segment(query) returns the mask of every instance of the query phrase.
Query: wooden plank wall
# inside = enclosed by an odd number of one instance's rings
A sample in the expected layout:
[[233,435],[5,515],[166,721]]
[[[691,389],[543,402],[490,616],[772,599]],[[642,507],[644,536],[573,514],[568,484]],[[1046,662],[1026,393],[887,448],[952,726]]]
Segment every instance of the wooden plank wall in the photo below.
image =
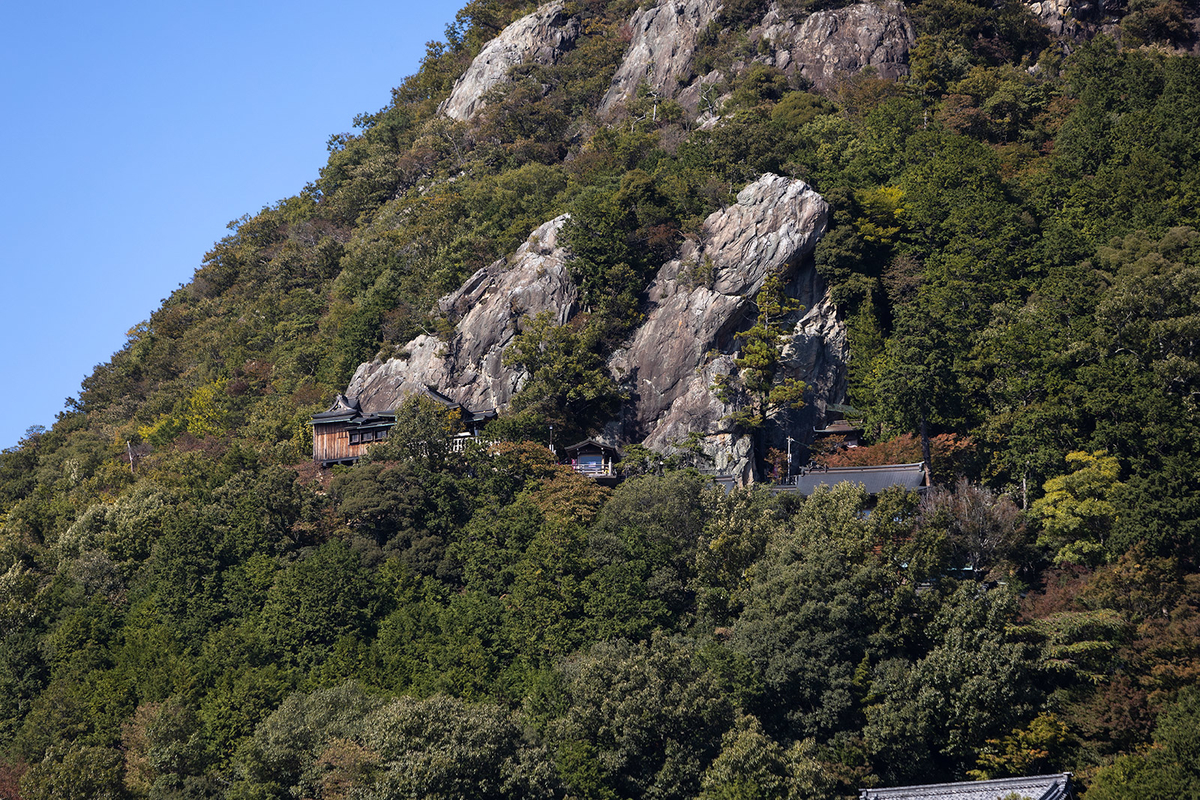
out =
[[365,453],[370,444],[350,444],[349,437],[351,426],[343,422],[313,425],[313,459],[318,462],[337,461],[359,458]]

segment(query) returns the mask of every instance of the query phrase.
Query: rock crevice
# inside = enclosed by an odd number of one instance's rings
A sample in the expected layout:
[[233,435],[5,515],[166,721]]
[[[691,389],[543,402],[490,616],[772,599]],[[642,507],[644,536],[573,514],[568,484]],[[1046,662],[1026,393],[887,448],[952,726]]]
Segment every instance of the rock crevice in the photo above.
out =
[[[804,182],[767,174],[741,191],[735,205],[707,217],[699,239],[686,242],[678,258],[662,266],[650,288],[648,316],[625,347],[610,360],[610,368],[631,395],[633,406],[623,421],[623,438],[644,441],[647,446],[663,449],[693,433],[729,432],[725,418],[731,411],[710,390],[716,376],[732,369],[736,335],[754,320],[754,297],[769,275],[776,274],[789,278],[796,274],[828,226],[829,208],[823,199]],[[823,288],[810,266],[790,284],[801,303],[808,306],[819,302]],[[697,275],[704,276],[704,283],[697,284]]]

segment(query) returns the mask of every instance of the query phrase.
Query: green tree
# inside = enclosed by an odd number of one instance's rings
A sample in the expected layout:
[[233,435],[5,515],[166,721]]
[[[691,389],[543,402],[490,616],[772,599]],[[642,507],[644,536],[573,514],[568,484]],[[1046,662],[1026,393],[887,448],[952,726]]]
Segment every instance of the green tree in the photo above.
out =
[[1098,450],[1094,453],[1074,452],[1067,455],[1067,464],[1073,468],[1071,473],[1052,478],[1044,484],[1045,495],[1033,504],[1032,513],[1042,521],[1042,531],[1037,544],[1053,549],[1055,563],[1068,562],[1094,565],[1108,558],[1106,543],[1117,520],[1118,508],[1113,499],[1122,486],[1118,479],[1120,468],[1116,458]]
[[384,705],[384,701],[369,694],[358,684],[349,682],[342,685],[309,693],[295,693],[288,696],[281,705],[257,726],[252,740],[239,752],[237,770],[241,777],[238,791],[248,795],[252,786],[276,794],[317,793],[322,770],[316,762],[332,741],[361,738],[365,718]]
[[986,741],[1013,729],[1039,699],[1026,646],[1009,639],[1006,629],[1016,614],[1015,596],[1003,588],[980,595],[973,584],[963,584],[946,600],[929,627],[931,643],[912,664],[901,660],[884,660],[875,667],[869,694],[875,700],[865,709],[866,723],[862,732],[876,770],[887,782],[904,783],[938,774],[947,778],[963,776]]
[[[562,709],[548,725],[547,738],[553,745],[578,754],[571,762],[576,770],[562,777],[573,790],[579,780],[598,781],[607,792],[620,797],[651,796],[666,798],[695,797],[704,767],[719,753],[721,738],[733,721],[733,709],[720,676],[708,670],[703,653],[692,640],[656,635],[650,642],[635,644],[622,640],[599,644],[555,667],[557,683],[535,699],[542,713]],[[591,796],[605,796],[603,792],[593,791]]]
[[261,614],[261,626],[267,640],[284,661],[295,661],[307,666],[326,652],[325,648],[346,635],[371,636],[382,599],[376,577],[365,569],[357,555],[342,541],[334,540],[316,549],[307,557],[280,573],[267,595]]
[[736,424],[749,429],[759,429],[773,413],[786,407],[799,408],[803,406],[804,382],[794,378],[777,379],[782,357],[783,322],[787,315],[797,310],[799,304],[787,297],[782,279],[779,275],[771,275],[764,282],[755,300],[758,311],[756,324],[740,336],[740,353],[734,360],[736,373],[718,376],[713,389],[722,402],[734,407],[731,418]]
[[1200,797],[1200,771],[1196,768],[1200,760],[1200,692],[1194,687],[1189,687],[1180,692],[1174,703],[1162,714],[1155,729],[1153,746],[1142,752],[1123,755],[1114,762],[1098,771],[1088,789],[1088,796],[1106,800],[1137,797]]
[[[470,504],[455,479],[445,472],[428,469],[419,455],[416,460],[393,462],[370,461],[335,477],[330,488],[336,501],[335,514],[354,532],[358,548],[380,559],[395,555],[415,573],[452,578],[456,567],[447,560],[447,550],[455,532],[470,516]],[[420,447],[423,442],[414,442],[411,446]]]
[[757,719],[749,715],[739,715],[734,727],[723,736],[721,752],[705,771],[698,800],[798,800],[828,796],[831,782],[820,764],[813,756],[814,745],[811,739],[797,742],[786,750],[766,735]]
[[452,456],[453,438],[464,430],[461,412],[449,408],[423,393],[416,393],[407,396],[394,411],[396,423],[388,432],[388,439],[371,447],[364,460],[368,462],[382,462],[414,459],[422,462],[431,469],[441,469]]
[[1071,738],[1066,724],[1050,713],[1043,712],[1026,726],[1000,739],[991,739],[979,755],[978,768],[967,773],[975,780],[985,780],[1004,777],[1045,774],[1061,770],[1068,761],[1071,743]]
[[733,622],[730,646],[751,659],[763,676],[767,691],[762,710],[752,709],[778,738],[825,738],[835,731],[853,727],[859,720],[857,672],[873,636],[890,609],[883,595],[897,579],[882,572],[880,564],[870,557],[873,534],[863,515],[867,498],[860,486],[842,483],[831,491],[821,490],[810,497],[788,523],[771,528],[765,554],[754,564],[736,599],[743,609]]
[[905,307],[900,314],[892,336],[888,338],[883,359],[872,386],[871,395],[880,401],[880,406],[872,410],[879,422],[890,428],[919,433],[922,445],[922,457],[928,466],[932,464],[931,438],[933,425],[951,426],[961,420],[962,396],[953,361],[953,350],[940,321],[925,316],[917,308]]
[[472,705],[441,695],[427,699],[399,698],[367,716],[362,723],[361,743],[372,752],[378,765],[363,788],[373,796],[389,800],[416,796],[440,800],[469,797],[499,800],[506,798],[547,798],[555,796],[558,782],[547,750],[527,735],[522,717],[495,705]]
[[550,312],[542,312],[531,319],[524,318],[521,331],[504,354],[505,364],[522,367],[529,375],[509,404],[513,412],[529,414],[554,425],[565,434],[586,432],[600,424],[614,411],[620,396],[617,386],[607,371],[596,329],[590,326],[580,330],[572,325],[556,325]]
[[571,216],[561,232],[562,240],[572,254],[570,270],[580,290],[584,309],[595,313],[611,338],[618,339],[637,320],[638,300],[652,272],[670,258],[678,241],[679,223],[671,199],[661,193],[659,181],[643,169],[630,169],[615,185],[587,187],[577,195],[570,209]]
[[597,639],[646,637],[654,628],[669,628],[679,625],[693,609],[694,560],[707,513],[707,480],[692,472],[668,472],[660,476],[645,475],[623,481],[604,506],[588,534],[587,552],[595,568],[589,578],[587,609]]
[[117,800],[124,795],[122,781],[122,755],[116,748],[83,746],[49,752],[45,759],[31,768],[21,781],[22,795],[39,800]]

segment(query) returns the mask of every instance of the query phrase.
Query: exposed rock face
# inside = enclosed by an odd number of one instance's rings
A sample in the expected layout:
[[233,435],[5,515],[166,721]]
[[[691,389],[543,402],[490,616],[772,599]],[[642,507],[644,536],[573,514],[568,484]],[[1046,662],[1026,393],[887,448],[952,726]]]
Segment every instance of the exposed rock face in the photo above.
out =
[[[609,366],[630,391],[635,405],[622,422],[626,439],[641,440],[649,447],[664,449],[692,432],[729,434],[723,419],[730,411],[710,390],[715,375],[731,370],[735,334],[754,321],[753,297],[770,274],[792,275],[823,234],[828,224],[829,209],[825,201],[803,182],[768,174],[741,191],[735,205],[706,219],[700,240],[686,242],[679,258],[663,265],[649,291],[652,310],[627,347],[613,356]],[[819,302],[824,291],[814,270],[807,268],[791,283],[790,290],[807,307]],[[812,359],[815,367],[824,365],[820,359]]]
[[616,106],[634,97],[639,84],[644,82],[664,97],[673,97],[678,76],[689,77],[699,36],[721,7],[721,0],[665,0],[652,7],[636,11],[629,23],[633,36],[625,57],[601,103],[599,111],[602,118],[612,112]]
[[580,21],[566,12],[565,4],[560,0],[543,5],[536,11],[507,26],[497,37],[488,42],[455,84],[450,97],[439,106],[439,111],[452,119],[463,121],[473,118],[483,107],[485,94],[499,84],[508,80],[509,71],[518,64],[532,62],[548,65],[557,62],[561,55],[573,46],[581,31]]
[[[797,462],[802,458],[800,444],[808,444],[813,430],[827,422],[828,405],[845,401],[847,385],[846,365],[849,357],[846,326],[837,317],[835,307],[827,292],[822,292],[821,283],[814,270],[802,268],[792,281],[791,290],[799,296],[822,298],[810,309],[802,309],[791,333],[784,342],[781,376],[806,382],[805,405],[799,409],[785,409],[772,417],[772,423],[760,432],[759,452],[770,448],[792,453]],[[712,417],[698,414],[696,431],[705,433],[699,444],[718,473],[733,476],[744,484],[756,479],[754,464],[754,436],[736,434],[721,421],[731,410],[707,392],[717,375],[729,372],[733,366],[734,355],[719,355],[698,373],[703,378],[692,385],[687,398],[676,404],[681,410],[691,406],[711,411],[718,421],[715,431],[706,433],[704,426]],[[679,439],[678,434],[647,442],[659,450],[670,450],[670,441]],[[691,433],[682,426],[676,432]],[[789,447],[788,436],[794,438]]]
[[[849,349],[846,326],[837,316],[836,307],[826,291],[817,303],[805,311],[795,326],[783,350],[784,376],[804,380],[807,385],[806,398],[807,405],[803,409],[788,411],[788,421],[794,430],[807,432],[827,421],[826,412],[829,404],[845,402],[847,387],[846,365],[849,358]],[[773,441],[773,445],[785,450],[785,441]],[[811,278],[815,278],[815,271],[810,271]]]
[[[760,39],[767,43],[767,51],[753,60],[775,66],[789,75],[799,72],[820,91],[831,88],[839,79],[871,66],[882,78],[891,79],[907,74],[907,54],[916,34],[900,0],[883,0],[856,4],[795,19],[789,17],[773,2],[763,20],[747,33],[751,42]],[[718,85],[724,77],[717,71],[693,80],[681,90],[678,83],[691,77],[698,38],[710,22],[717,17],[721,4],[715,0],[662,0],[654,7],[637,10],[629,22],[634,38],[599,108],[602,118],[635,96],[638,85],[644,82],[661,97],[676,99],[693,117],[703,113],[702,92],[706,85]],[[749,67],[749,63],[734,64],[735,72]]]
[[817,12],[798,22],[782,15],[777,4],[773,4],[761,24],[750,32],[751,38],[760,37],[771,44],[772,53],[763,60],[788,74],[798,72],[819,90],[831,89],[838,80],[870,66],[884,79],[894,79],[907,74],[908,51],[915,39],[915,32],[902,3],[897,0],[884,0],[879,3],[860,3],[833,10]]
[[370,413],[394,409],[407,395],[429,384],[473,410],[506,406],[525,375],[522,371],[503,364],[502,353],[517,333],[519,318],[549,310],[562,325],[576,312],[578,292],[566,268],[567,253],[558,246],[557,235],[566,219],[565,214],[540,226],[511,258],[501,259],[475,273],[462,287],[439,301],[439,309],[458,324],[449,343],[433,336],[419,336],[406,346],[407,357],[361,364],[345,394],[359,403],[363,411]]
[[1095,10],[1095,3],[1080,3],[1069,0],[1037,0],[1025,3],[1028,8],[1050,31],[1058,35],[1076,36],[1079,32],[1078,11],[1084,11],[1084,16],[1090,16]]
[[[760,433],[758,445],[786,448],[786,430],[798,439],[823,418],[826,405],[845,398],[846,333],[808,256],[828,225],[829,209],[825,201],[803,182],[767,174],[742,190],[734,206],[708,216],[698,238],[684,243],[678,258],[663,265],[650,287],[648,317],[608,365],[632,398],[605,434],[617,442],[640,441],[662,452],[693,433],[702,434],[701,445],[719,471],[750,481],[754,476],[754,439],[734,431],[725,419],[732,410],[711,392],[715,377],[733,370],[738,334],[755,321],[754,296],[770,274],[783,275],[789,291],[805,308],[794,315],[783,353],[782,374],[808,383],[807,407],[779,416],[780,425]],[[367,413],[395,409],[406,395],[429,385],[476,411],[506,405],[525,377],[523,372],[503,364],[503,352],[517,334],[520,317],[548,311],[563,325],[576,313],[578,292],[567,271],[568,254],[557,242],[565,215],[542,225],[512,257],[500,260],[473,275],[461,288],[439,301],[440,310],[457,323],[450,341],[424,335],[407,344],[404,357],[360,365],[346,393]]]
[[[1070,47],[1069,40],[1087,40],[1101,33],[1121,39],[1120,20],[1130,9],[1125,0],[1025,0],[1026,8],[1052,33],[1068,41],[1066,47]],[[1185,13],[1194,31],[1198,29],[1194,12],[1187,12],[1185,3]],[[1190,51],[1197,52],[1197,48],[1193,46]]]

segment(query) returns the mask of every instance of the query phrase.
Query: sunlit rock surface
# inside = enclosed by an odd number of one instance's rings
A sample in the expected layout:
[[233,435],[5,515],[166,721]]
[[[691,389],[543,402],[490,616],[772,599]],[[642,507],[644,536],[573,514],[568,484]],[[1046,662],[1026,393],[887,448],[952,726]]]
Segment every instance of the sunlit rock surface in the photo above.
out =
[[484,96],[492,89],[508,80],[510,70],[517,65],[530,62],[546,65],[556,63],[563,54],[573,46],[581,31],[579,19],[568,14],[564,2],[552,2],[542,6],[536,11],[507,26],[500,34],[486,44],[454,86],[450,97],[439,106],[440,112],[455,120],[470,120],[485,106]]
[[396,408],[406,395],[430,384],[472,410],[504,407],[518,387],[524,372],[503,363],[503,352],[517,333],[519,318],[550,311],[559,325],[565,323],[575,311],[579,294],[566,269],[567,252],[558,246],[557,235],[567,217],[563,215],[540,226],[510,258],[501,259],[475,273],[459,289],[439,301],[439,309],[456,325],[448,342],[431,335],[420,336],[404,346],[405,357],[362,364],[355,373],[346,395],[358,401],[365,412],[378,412]]
[[[757,315],[754,297],[770,274],[783,276],[790,294],[804,306],[790,318],[781,367],[784,376],[804,380],[810,388],[803,411],[781,414],[770,431],[759,434],[768,445],[791,430],[798,440],[819,420],[827,404],[845,399],[845,330],[811,262],[811,253],[829,223],[829,205],[805,182],[767,174],[743,189],[732,206],[708,216],[698,236],[685,241],[677,257],[662,266],[648,289],[644,321],[610,359],[608,367],[630,398],[605,434],[620,443],[639,442],[665,452],[695,432],[718,470],[746,478],[753,476],[753,441],[733,429],[726,418],[731,411],[711,390],[716,377],[733,369],[741,332],[752,325]],[[544,223],[515,254],[475,273],[462,287],[439,301],[439,309],[455,326],[447,339],[423,335],[406,344],[400,357],[360,365],[346,393],[368,413],[395,409],[406,395],[429,385],[474,410],[504,407],[521,385],[524,373],[503,363],[503,353],[518,332],[520,318],[548,311],[563,325],[577,312],[578,292],[568,271],[569,254],[557,241],[565,216]]]

